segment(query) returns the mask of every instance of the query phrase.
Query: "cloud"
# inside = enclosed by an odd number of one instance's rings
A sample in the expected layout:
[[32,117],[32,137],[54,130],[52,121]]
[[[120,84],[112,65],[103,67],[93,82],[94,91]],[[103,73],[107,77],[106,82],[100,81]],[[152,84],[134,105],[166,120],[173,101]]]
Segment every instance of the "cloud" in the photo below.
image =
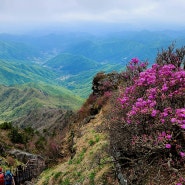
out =
[[113,22],[137,24],[147,22],[172,23],[185,24],[183,19],[185,16],[185,0],[126,0],[73,0],[0,0],[0,23],[24,23],[28,22],[37,24],[42,23],[48,23],[56,22],[60,23],[64,22],[87,21],[94,21]]

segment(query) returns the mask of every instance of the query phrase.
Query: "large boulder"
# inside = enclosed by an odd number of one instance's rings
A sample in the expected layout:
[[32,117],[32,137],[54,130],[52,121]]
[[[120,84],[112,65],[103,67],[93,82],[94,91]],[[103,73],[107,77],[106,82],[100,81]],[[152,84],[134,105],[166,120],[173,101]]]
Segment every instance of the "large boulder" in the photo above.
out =
[[9,151],[9,154],[13,156],[20,161],[24,163],[26,163],[31,159],[36,159],[36,160],[44,162],[44,158],[39,155],[32,154],[27,152],[16,149],[13,149]]

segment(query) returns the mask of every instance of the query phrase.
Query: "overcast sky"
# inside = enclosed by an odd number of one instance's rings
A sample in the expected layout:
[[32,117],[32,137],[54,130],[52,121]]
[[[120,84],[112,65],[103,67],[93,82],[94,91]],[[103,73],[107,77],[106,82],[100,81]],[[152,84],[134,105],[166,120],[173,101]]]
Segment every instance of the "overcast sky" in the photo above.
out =
[[95,22],[115,23],[128,24],[136,26],[141,25],[139,26],[164,25],[177,25],[183,27],[185,26],[185,0],[0,0],[0,32],[4,31],[9,27],[17,25],[17,26],[22,25],[33,27],[40,25],[59,24],[69,23],[88,22],[88,23]]

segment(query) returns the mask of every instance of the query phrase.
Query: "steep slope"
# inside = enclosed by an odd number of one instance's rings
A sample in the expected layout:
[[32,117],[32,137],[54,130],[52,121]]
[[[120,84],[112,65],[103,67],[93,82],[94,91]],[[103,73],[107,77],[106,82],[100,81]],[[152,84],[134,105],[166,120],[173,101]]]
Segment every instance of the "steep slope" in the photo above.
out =
[[0,59],[11,60],[22,60],[26,61],[26,60],[30,61],[37,57],[41,56],[40,55],[39,51],[33,47],[21,42],[8,41],[3,39],[1,40],[0,41]]
[[[38,83],[37,85],[38,89],[29,87],[30,85],[31,84],[27,85],[15,87],[0,86],[0,102],[1,106],[0,111],[0,120],[10,120],[15,119],[27,114],[31,111],[43,108],[47,109],[48,108],[58,108],[73,109],[73,110],[78,108],[82,102],[82,99],[76,96],[75,96],[69,91],[63,88],[57,87],[48,85],[44,84],[39,85]],[[40,90],[40,86],[41,87],[43,87],[43,91],[42,88]],[[53,87],[53,92],[52,90]]]
[[21,61],[16,61],[18,62],[0,60],[0,78],[1,84],[7,85],[20,84],[26,83],[29,82],[36,82],[40,81],[47,82],[55,82],[55,81],[58,76],[57,74],[48,69],[42,67],[36,64],[30,63],[25,64],[25,63]]
[[105,119],[102,111],[98,114],[86,124],[81,127],[76,127],[76,130],[74,134],[74,139],[69,133],[66,138],[66,142],[72,139],[74,143],[73,147],[73,151],[76,151],[71,160],[68,156],[67,161],[60,164],[55,167],[49,169],[42,174],[36,184],[38,185],[49,184],[47,185],[60,184],[75,184],[79,183],[85,185],[94,184],[98,185],[99,184],[117,184],[111,176],[112,170],[112,162],[111,157],[107,154],[109,142],[108,140],[108,136],[104,129],[105,127],[104,123]]
[[65,127],[67,122],[70,118],[70,117],[73,113],[72,111],[63,109],[55,108],[40,108],[38,109],[29,111],[29,113],[14,121],[12,123],[22,128],[26,128],[31,126],[34,130],[41,131],[49,130],[50,132],[50,133],[56,129],[57,130],[61,130]]

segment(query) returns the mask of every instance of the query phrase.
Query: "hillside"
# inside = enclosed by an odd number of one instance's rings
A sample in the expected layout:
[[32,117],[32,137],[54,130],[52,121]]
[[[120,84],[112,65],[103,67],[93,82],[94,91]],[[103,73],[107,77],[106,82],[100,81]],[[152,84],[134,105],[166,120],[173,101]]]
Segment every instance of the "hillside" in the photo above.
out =
[[50,70],[47,69],[40,66],[36,64],[30,63],[26,63],[22,61],[17,61],[13,60],[9,61],[5,60],[0,60],[0,78],[1,84],[8,85],[21,84],[29,82],[39,82],[39,81],[51,83],[52,81],[53,83],[55,82],[58,75]]
[[[72,93],[67,90],[63,88],[46,84],[39,84],[35,85],[27,84],[28,85],[20,86],[10,86],[12,87],[4,86],[0,86],[0,102],[1,106],[0,111],[0,120],[4,121],[6,120],[7,121],[19,118],[26,115],[31,111],[37,111],[37,109],[45,108],[44,109],[50,108],[65,109],[67,109],[76,110],[81,104],[83,100],[82,99],[78,97],[73,95]],[[34,86],[33,88],[30,86]]]
[[54,70],[55,71],[57,71],[60,76],[58,79],[58,83],[63,86],[70,90],[79,96],[87,98],[88,96],[91,92],[91,83],[94,76],[100,71],[110,72],[114,70],[119,71],[125,67],[120,63],[116,64],[103,63],[99,63],[95,61],[82,56],[69,54],[67,53],[62,53],[64,54],[60,54],[46,62],[44,65]]
[[61,54],[60,54],[46,62],[44,65],[48,66],[56,70],[62,71],[65,73],[73,75],[84,71],[87,71],[95,69],[99,67],[99,64],[96,62],[83,56],[78,55],[74,55],[67,53],[63,53]]
[[[32,128],[27,127],[20,131],[15,128],[7,128],[8,123],[2,123],[4,127],[0,133],[1,137],[8,140],[7,144],[3,141],[3,147],[7,153],[7,148],[12,146],[15,141],[14,147],[18,147],[24,150],[37,153],[43,155],[47,163],[47,167],[37,179],[33,179],[33,184],[42,185],[64,184],[103,185],[133,184],[138,185],[162,185],[167,184],[172,185],[176,184],[181,185],[185,182],[184,178],[185,172],[184,166],[185,162],[185,102],[184,98],[185,92],[185,65],[184,61],[185,53],[185,47],[176,50],[171,46],[167,49],[162,51],[156,58],[156,63],[147,69],[147,62],[142,62],[137,58],[133,58],[129,63],[124,71],[120,73],[107,73],[100,72],[95,76],[92,82],[92,87],[93,91],[78,112],[74,114],[70,111],[61,111],[54,108],[46,109],[41,109],[36,112],[32,111],[20,121],[29,122],[25,126],[29,126],[31,120],[35,122],[34,127],[37,131],[35,132]],[[35,92],[40,99],[45,100],[43,95],[48,96],[46,92],[36,90],[31,88],[32,92]],[[10,92],[17,92],[17,90],[12,88]],[[29,93],[28,88],[22,90]],[[51,92],[56,95],[59,91]],[[12,137],[18,134],[20,137]],[[45,87],[42,83],[43,91]],[[40,134],[38,130],[42,131]]]
[[9,40],[3,39],[1,40],[0,38],[0,59],[9,60],[19,60],[26,61],[26,60],[30,61],[34,59],[35,58],[39,58],[40,54],[38,50],[33,47],[28,45],[28,44],[20,42],[21,41],[17,42],[11,41],[11,39]]
[[[76,127],[74,131],[74,138],[70,135],[70,131],[66,136],[64,144],[66,145],[69,139],[73,145],[71,146],[73,151],[72,157],[71,159],[69,154],[65,161],[49,169],[42,173],[36,185],[41,185],[46,184],[50,185],[55,184],[74,184],[78,183],[83,185],[96,184],[96,185],[101,184],[112,185],[110,184],[119,185],[113,177],[112,171],[113,165],[112,160],[108,153],[109,140],[107,132],[104,131],[105,127],[104,122],[105,120],[103,112],[101,112],[98,114],[86,124],[85,124],[79,128]],[[66,147],[63,150],[65,153],[67,148]]]

